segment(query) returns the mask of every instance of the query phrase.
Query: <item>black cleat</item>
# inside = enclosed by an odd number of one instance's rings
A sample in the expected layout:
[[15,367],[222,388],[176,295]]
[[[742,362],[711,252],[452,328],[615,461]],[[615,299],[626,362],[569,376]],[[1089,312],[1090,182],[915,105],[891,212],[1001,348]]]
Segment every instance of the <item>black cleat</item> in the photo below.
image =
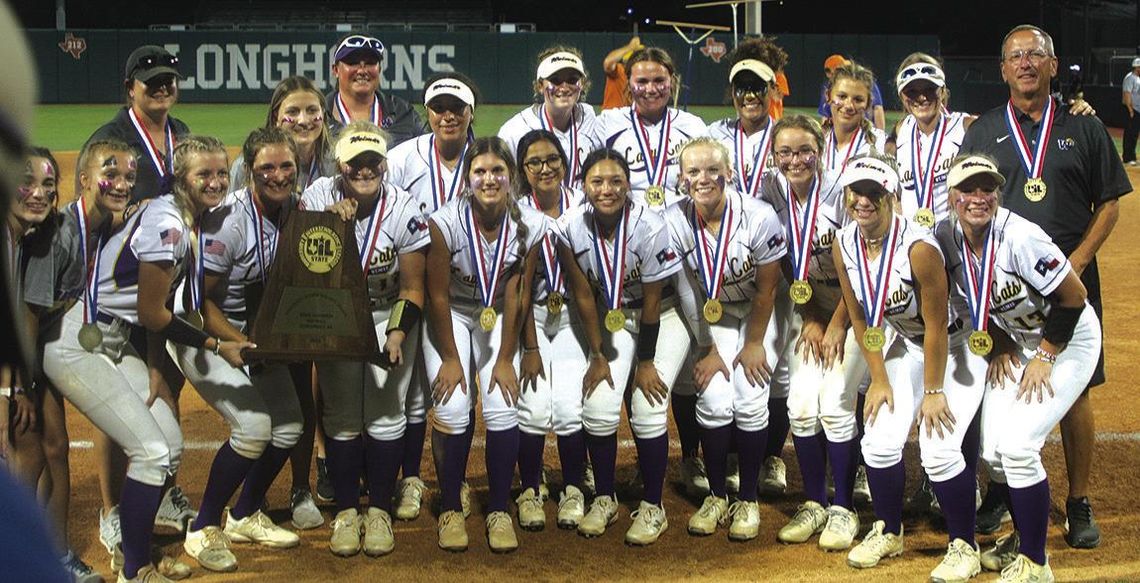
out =
[[1068,545],[1074,548],[1089,549],[1096,548],[1100,542],[1100,530],[1094,518],[1090,503],[1087,497],[1080,498],[1068,498],[1066,502],[1067,526],[1065,534],[1065,539]]

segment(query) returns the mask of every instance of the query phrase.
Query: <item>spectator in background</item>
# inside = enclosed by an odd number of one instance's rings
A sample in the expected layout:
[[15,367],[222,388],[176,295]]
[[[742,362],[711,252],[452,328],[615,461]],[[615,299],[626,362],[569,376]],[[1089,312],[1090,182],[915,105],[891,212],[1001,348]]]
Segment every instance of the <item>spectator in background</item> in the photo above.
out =
[[1123,139],[1123,161],[1130,166],[1137,166],[1136,152],[1137,138],[1140,133],[1140,56],[1132,61],[1132,71],[1127,74],[1123,82],[1122,102],[1128,113],[1128,120]]
[[784,98],[790,95],[789,83],[784,70],[781,68],[776,71],[775,88],[769,95],[769,114],[777,121],[783,117],[784,107]]
[[633,52],[643,46],[638,36],[634,36],[627,44],[612,51],[605,57],[603,64],[606,80],[601,110],[611,109],[631,105],[631,96],[627,90],[628,84],[628,75],[624,65]]
[[361,120],[369,121],[385,130],[390,138],[389,148],[424,133],[425,126],[417,113],[405,99],[380,92],[380,64],[385,48],[377,38],[354,34],[346,37],[339,42],[334,53],[332,72],[337,81],[337,89],[326,96],[327,121],[330,129],[335,131],[352,121]]
[[[829,102],[829,91],[835,70],[842,66],[850,64],[850,60],[838,54],[834,54],[825,59],[824,72],[826,79],[821,86],[820,98],[818,112],[821,117],[821,123],[832,117]],[[871,107],[867,108],[865,115],[878,130],[885,130],[885,116],[882,95],[877,83],[871,85],[872,97]]]

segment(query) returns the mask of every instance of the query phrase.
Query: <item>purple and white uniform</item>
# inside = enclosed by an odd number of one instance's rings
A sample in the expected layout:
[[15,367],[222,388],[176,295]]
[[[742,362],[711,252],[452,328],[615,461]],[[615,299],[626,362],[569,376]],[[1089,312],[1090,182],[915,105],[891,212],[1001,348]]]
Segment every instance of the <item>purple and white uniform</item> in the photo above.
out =
[[747,196],[756,198],[760,196],[763,176],[777,171],[774,161],[771,131],[777,121],[769,117],[766,127],[749,135],[744,135],[739,118],[726,118],[712,123],[708,127],[708,135],[725,146],[731,157],[734,179],[734,185],[737,191]]
[[[676,190],[679,167],[678,155],[683,144],[691,139],[707,135],[707,128],[702,120],[693,114],[673,108],[667,108],[661,120],[651,125],[642,122],[631,105],[603,111],[598,117],[598,140],[602,146],[611,148],[623,155],[630,169],[631,199],[655,211],[659,211],[683,197]],[[646,192],[652,183],[664,188],[664,204],[654,204],[646,199]],[[665,152],[662,160],[660,152]]]
[[554,124],[546,110],[544,104],[534,104],[518,112],[504,123],[498,131],[498,136],[506,142],[513,156],[516,152],[519,141],[527,133],[533,130],[544,129],[552,132],[558,139],[569,161],[566,171],[567,180],[563,182],[578,188],[583,184],[580,175],[580,164],[588,154],[602,145],[597,133],[597,118],[592,107],[583,103],[579,103],[574,106],[570,124],[566,131],[559,130]]
[[[949,215],[948,187],[946,182],[952,160],[958,153],[965,134],[965,120],[970,116],[960,112],[953,112],[941,116],[941,121],[932,134],[928,135],[917,129],[917,122],[911,114],[901,121],[896,131],[896,159],[900,179],[902,215],[912,220],[920,206],[933,210],[936,222],[946,219]],[[920,192],[922,200],[921,206],[919,199]],[[917,133],[917,146],[914,140]]]

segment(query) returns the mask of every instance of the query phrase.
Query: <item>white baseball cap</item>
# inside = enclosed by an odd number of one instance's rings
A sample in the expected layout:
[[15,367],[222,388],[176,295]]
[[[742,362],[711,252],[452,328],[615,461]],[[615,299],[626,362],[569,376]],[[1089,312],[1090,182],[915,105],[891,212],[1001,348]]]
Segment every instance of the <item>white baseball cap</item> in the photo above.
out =
[[951,188],[956,188],[963,182],[969,178],[981,174],[985,174],[994,178],[1000,186],[1005,184],[1006,180],[992,161],[982,156],[970,156],[960,160],[950,168],[947,180],[947,185]]
[[847,165],[840,178],[840,187],[846,187],[865,180],[881,185],[889,194],[896,194],[898,187],[899,179],[897,169],[886,162],[873,157],[863,157],[851,160]]
[[557,52],[548,56],[539,63],[537,70],[537,79],[545,79],[550,77],[559,71],[565,69],[570,69],[575,71],[584,76],[586,75],[581,58],[569,52]]
[[1131,65],[1135,68],[1136,67],[1140,67],[1140,57],[1136,57],[1138,58],[1134,58]]
[[896,86],[900,94],[906,86],[912,82],[919,80],[926,80],[938,87],[945,87],[946,83],[945,74],[941,67],[935,64],[924,62],[918,62],[908,66],[899,72],[896,78]]
[[459,99],[464,103],[475,109],[475,100],[474,93],[468,85],[458,79],[452,78],[443,78],[435,81],[425,89],[424,98],[424,102],[425,106],[436,97],[443,95],[451,95]]
[[739,72],[745,71],[749,71],[755,74],[767,83],[771,83],[775,80],[776,76],[775,72],[766,64],[761,61],[753,59],[744,59],[735,64],[730,71],[729,78],[730,84]]
[[357,131],[342,136],[337,142],[335,148],[335,159],[340,162],[347,162],[364,153],[371,152],[386,158],[387,144],[383,136],[376,133],[364,131]]

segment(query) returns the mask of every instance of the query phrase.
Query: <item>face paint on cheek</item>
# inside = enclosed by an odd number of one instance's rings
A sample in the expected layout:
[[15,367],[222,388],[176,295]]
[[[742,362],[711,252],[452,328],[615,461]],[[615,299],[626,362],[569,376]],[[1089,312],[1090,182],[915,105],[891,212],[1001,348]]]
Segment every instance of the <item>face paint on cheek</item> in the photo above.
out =
[[33,195],[35,191],[35,187],[25,186],[20,186],[17,190],[18,196],[18,200],[21,204]]
[[54,168],[50,162],[44,160],[43,165],[43,173],[46,177],[55,178],[56,174]]
[[718,175],[716,181],[717,182],[718,186],[722,191],[726,186],[726,178],[722,175]]
[[283,116],[281,120],[281,123],[291,125],[296,123],[297,122],[297,118],[290,116]]
[[128,159],[128,167],[130,171],[134,171],[137,170],[137,160],[132,157]]
[[100,179],[97,184],[100,194],[105,194],[113,189],[113,184],[111,180],[105,179]]

